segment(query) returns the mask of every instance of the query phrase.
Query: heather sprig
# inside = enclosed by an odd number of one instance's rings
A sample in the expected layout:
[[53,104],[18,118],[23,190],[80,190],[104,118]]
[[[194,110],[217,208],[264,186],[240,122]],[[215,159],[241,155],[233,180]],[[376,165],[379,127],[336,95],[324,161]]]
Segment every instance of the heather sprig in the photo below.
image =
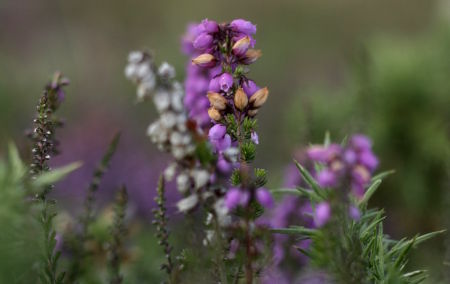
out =
[[[29,174],[31,179],[35,179],[40,175],[51,170],[48,163],[52,155],[56,155],[58,151],[57,147],[59,143],[55,137],[56,128],[61,126],[62,122],[55,114],[64,98],[65,94],[63,88],[69,83],[68,79],[64,78],[61,73],[56,72],[51,82],[47,84],[39,100],[36,108],[37,112],[35,119],[33,120],[34,128],[29,136],[33,144],[32,149],[32,160]],[[59,273],[57,271],[58,260],[61,254],[59,251],[55,251],[56,241],[56,232],[53,226],[53,220],[56,215],[53,208],[55,201],[47,198],[48,193],[53,189],[53,184],[43,186],[41,191],[37,193],[35,197],[41,208],[38,219],[41,223],[44,235],[44,257],[42,265],[42,272],[39,279],[43,283],[62,283],[65,276],[65,272]]]
[[251,48],[256,44],[253,36],[256,32],[256,26],[247,20],[237,19],[229,23],[219,24],[209,20],[204,20],[197,27],[197,34],[193,42],[193,46],[200,54],[192,59],[193,64],[209,71],[210,78],[207,96],[210,103],[208,114],[214,125],[209,131],[209,139],[215,150],[217,156],[225,162],[220,167],[225,168],[229,162],[228,168],[237,167],[232,174],[233,187],[226,192],[225,199],[225,205],[227,209],[236,213],[237,220],[229,225],[234,242],[244,250],[245,260],[244,266],[246,282],[253,283],[256,269],[255,265],[260,253],[257,248],[258,236],[263,235],[264,228],[257,225],[255,221],[261,214],[263,207],[270,207],[274,204],[270,192],[263,187],[266,181],[266,172],[260,169],[252,172],[250,165],[256,154],[256,146],[259,142],[256,127],[257,122],[255,117],[260,107],[266,102],[268,95],[268,89],[259,87],[247,77],[249,71],[247,66],[255,61],[262,53]]
[[126,187],[122,185],[116,195],[116,198],[114,212],[113,223],[110,229],[111,233],[112,239],[108,246],[108,254],[110,279],[109,283],[114,284],[119,284],[123,282],[123,277],[120,272],[120,268],[121,260],[123,252],[123,244],[127,231],[125,224],[125,217],[127,208],[128,196]]
[[[405,266],[408,261],[408,253],[418,244],[443,232],[439,231],[423,235],[418,235],[411,239],[393,240],[383,233],[384,212],[380,210],[367,208],[367,203],[380,185],[382,179],[390,173],[388,172],[371,177],[377,160],[371,151],[371,143],[367,137],[360,135],[354,135],[347,144],[341,145],[327,143],[323,146],[312,146],[308,151],[308,156],[312,161],[317,162],[313,174],[297,163],[298,168],[303,180],[307,183],[308,190],[299,186],[298,190],[299,194],[309,199],[312,209],[312,216],[315,227],[297,226],[281,229],[274,229],[273,232],[291,235],[312,241],[308,248],[297,247],[298,250],[309,258],[312,266],[326,271],[338,283],[421,283],[426,277],[426,270],[419,270],[405,273]],[[323,177],[322,172],[331,171],[333,179]],[[360,178],[361,170],[357,167],[364,167],[365,172],[364,179]],[[347,155],[348,151],[355,151],[354,155]],[[368,158],[365,151],[369,151],[372,157]],[[361,183],[355,188],[354,182]]]
[[179,273],[179,268],[173,259],[172,254],[173,247],[170,245],[169,240],[170,235],[167,227],[168,223],[167,211],[166,207],[165,188],[165,184],[164,177],[162,176],[158,180],[157,195],[155,198],[158,208],[153,209],[154,219],[152,223],[156,226],[156,236],[159,240],[159,244],[163,249],[164,254],[165,258],[165,262],[161,265],[161,269],[165,271],[168,275],[169,283],[176,283],[177,274]]

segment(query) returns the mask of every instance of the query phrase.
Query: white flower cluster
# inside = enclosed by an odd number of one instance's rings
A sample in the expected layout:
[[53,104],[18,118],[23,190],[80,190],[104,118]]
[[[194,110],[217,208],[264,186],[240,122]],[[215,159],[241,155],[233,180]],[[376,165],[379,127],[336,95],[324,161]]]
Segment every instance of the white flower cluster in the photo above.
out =
[[[145,99],[152,98],[160,117],[148,127],[147,133],[160,150],[170,152],[176,161],[167,167],[164,173],[165,180],[169,181],[175,178],[178,189],[185,197],[176,204],[180,212],[187,212],[193,209],[202,201],[215,197],[213,193],[205,189],[211,181],[211,173],[196,163],[191,159],[195,151],[195,142],[193,138],[192,129],[188,129],[186,125],[188,118],[184,103],[184,91],[179,83],[174,81],[175,71],[173,67],[164,61],[159,68],[155,67],[152,57],[148,52],[134,51],[129,54],[128,63],[125,69],[125,76],[137,85],[137,97],[139,102]],[[228,211],[224,204],[223,198],[215,199],[213,207],[219,222],[222,226],[229,223]],[[196,130],[201,134],[201,128]]]
[[137,90],[137,96],[140,101],[153,96],[153,101],[159,114],[159,119],[152,123],[148,128],[147,133],[160,150],[170,152],[176,160],[181,160],[193,154],[195,147],[191,134],[187,128],[186,123],[188,118],[184,105],[184,92],[181,86],[178,82],[173,81],[175,74],[174,68],[166,62],[162,63],[158,70],[154,67],[152,57],[148,53],[137,51],[130,53],[128,57],[128,64],[125,69],[125,76],[138,85]]

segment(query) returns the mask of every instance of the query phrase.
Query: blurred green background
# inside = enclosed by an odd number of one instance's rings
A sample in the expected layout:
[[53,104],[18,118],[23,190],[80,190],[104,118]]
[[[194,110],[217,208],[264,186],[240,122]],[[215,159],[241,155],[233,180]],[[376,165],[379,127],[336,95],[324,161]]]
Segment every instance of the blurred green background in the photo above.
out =
[[[450,135],[450,1],[396,0],[361,1],[357,0],[321,0],[183,1],[110,0],[106,1],[0,0],[0,148],[4,149],[8,140],[23,141],[23,130],[29,126],[40,90],[54,70],[60,70],[72,80],[61,112],[68,124],[61,132],[63,160],[90,160],[93,148],[105,147],[115,129],[121,129],[128,145],[132,146],[121,159],[135,160],[137,156],[145,156],[149,164],[165,157],[157,152],[144,135],[146,127],[155,115],[151,104],[134,105],[134,87],[122,76],[127,54],[130,50],[148,47],[154,51],[158,61],[166,60],[174,65],[178,71],[177,78],[182,82],[187,58],[180,51],[180,39],[187,23],[207,18],[219,21],[244,18],[257,24],[257,47],[262,49],[264,56],[252,66],[251,77],[260,85],[267,85],[271,92],[269,101],[259,116],[260,144],[256,163],[269,169],[272,187],[281,184],[284,167],[290,162],[293,151],[299,147],[322,141],[325,132],[329,130],[333,139],[337,141],[354,132],[366,133],[373,138],[375,151],[380,157],[382,170],[395,169],[397,173],[384,183],[372,204],[387,210],[387,232],[396,238],[449,227],[450,207],[449,179]],[[443,278],[444,236],[422,246],[414,255],[414,265],[426,265],[434,277],[430,283]],[[156,186],[155,174],[147,172],[123,177],[123,183],[141,178],[149,192]],[[82,200],[82,193],[74,193],[76,200]]]

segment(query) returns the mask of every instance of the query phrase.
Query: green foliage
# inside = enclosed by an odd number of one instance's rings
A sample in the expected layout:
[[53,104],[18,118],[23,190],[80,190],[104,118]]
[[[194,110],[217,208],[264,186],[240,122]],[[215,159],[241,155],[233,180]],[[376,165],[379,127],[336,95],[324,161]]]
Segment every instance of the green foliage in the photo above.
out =
[[241,147],[241,155],[242,160],[246,162],[250,162],[254,160],[256,156],[256,145],[251,141],[247,141],[243,143]]
[[250,140],[252,131],[255,131],[257,126],[257,121],[255,118],[245,117],[245,118],[242,124],[245,139]]
[[227,114],[225,118],[227,129],[228,134],[233,138],[236,139],[238,138],[238,123],[236,120],[236,119],[233,114]]
[[34,188],[40,188],[48,186],[53,184],[62,179],[69,174],[82,166],[82,162],[75,162],[68,165],[54,170],[50,172],[45,172],[38,176],[37,176],[35,180],[33,180],[32,184]]
[[257,188],[265,186],[267,182],[267,171],[264,169],[259,168],[255,168],[254,171],[255,175],[255,179],[254,184],[255,182],[255,187],[257,187]]
[[[356,221],[349,218],[347,214],[347,207],[342,204],[333,205],[332,216],[330,220],[324,227],[316,229],[295,226],[287,228],[278,228],[271,231],[275,233],[292,235],[304,239],[311,239],[312,243],[310,249],[307,250],[296,248],[309,257],[313,265],[329,272],[338,283],[422,283],[427,275],[425,270],[419,270],[411,272],[405,271],[409,253],[419,244],[445,231],[439,231],[417,236],[411,239],[402,239],[398,241],[393,240],[383,233],[383,222],[385,218],[383,210],[367,209],[367,204],[381,183],[383,177],[391,172],[385,172],[373,179],[364,196],[358,203],[362,213],[360,219]],[[303,178],[313,190],[299,189],[300,193],[308,197],[313,204],[327,200],[329,194],[326,189],[321,188],[305,168],[296,163]]]
[[40,209],[36,206],[23,202],[26,196],[27,188],[25,175],[27,168],[20,158],[16,147],[10,142],[9,149],[9,157],[8,161],[0,160],[0,198],[2,201],[0,208],[0,225],[2,229],[0,236],[0,283],[36,283],[39,272],[34,265],[40,261],[42,245],[40,227],[37,219],[29,217]]
[[234,169],[230,178],[230,181],[233,186],[238,186],[242,183],[242,179],[241,176],[240,169],[236,168],[237,169]]

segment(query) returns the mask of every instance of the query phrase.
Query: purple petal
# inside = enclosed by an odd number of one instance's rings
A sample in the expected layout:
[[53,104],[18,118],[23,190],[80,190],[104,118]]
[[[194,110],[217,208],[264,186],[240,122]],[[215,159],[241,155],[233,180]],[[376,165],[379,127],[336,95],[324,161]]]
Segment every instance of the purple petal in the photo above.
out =
[[210,35],[206,33],[201,33],[203,34],[198,35],[195,40],[194,39],[193,45],[196,49],[203,50],[205,50],[212,46],[211,45],[213,41],[213,37]]
[[254,81],[250,80],[247,81],[242,84],[242,86],[244,91],[247,95],[249,97],[254,94],[254,93],[260,89],[260,87],[256,85]]
[[253,131],[251,133],[251,139],[254,144],[258,145],[259,143],[259,137],[257,133]]
[[212,92],[220,92],[220,85],[219,80],[220,82],[220,76],[216,77],[214,77],[209,83],[209,85],[208,90]]
[[233,31],[246,34],[249,35],[251,35],[256,33],[256,26],[254,25],[249,21],[247,21],[243,19],[234,19],[230,24],[231,27]]
[[235,188],[232,188],[228,190],[225,196],[225,206],[229,209],[231,210],[238,206],[240,202],[241,198],[241,192],[239,189]]
[[203,19],[201,23],[204,29],[207,33],[213,33],[218,32],[219,28],[217,22],[206,19]]
[[320,186],[323,187],[332,187],[336,185],[337,179],[336,174],[332,171],[328,169],[324,169],[318,173],[317,180]]
[[228,92],[233,85],[233,78],[231,74],[227,73],[223,73],[220,77],[219,82],[220,89],[224,91],[224,92]]
[[315,224],[317,227],[321,227],[325,225],[327,223],[331,216],[331,208],[328,202],[322,202],[318,204],[317,203],[314,214],[314,220]]
[[218,140],[223,138],[226,133],[226,126],[220,124],[216,124],[209,130],[209,134],[208,135],[211,140]]
[[272,207],[274,202],[271,194],[267,189],[263,188],[259,188],[256,192],[256,198],[258,202],[266,208],[270,208]]
[[360,219],[361,215],[360,211],[357,207],[353,206],[350,206],[349,211],[349,215],[353,220],[358,221]]
[[368,150],[372,147],[372,143],[370,139],[366,136],[361,134],[355,134],[357,135],[353,135],[350,141],[350,144],[358,150]]
[[226,135],[222,138],[224,139],[217,140],[216,147],[217,151],[223,151],[231,147],[231,138],[229,134],[224,134]]
[[363,165],[367,167],[370,171],[374,171],[376,168],[378,164],[378,160],[371,150],[366,150],[362,152],[361,152],[359,156],[359,162]]

